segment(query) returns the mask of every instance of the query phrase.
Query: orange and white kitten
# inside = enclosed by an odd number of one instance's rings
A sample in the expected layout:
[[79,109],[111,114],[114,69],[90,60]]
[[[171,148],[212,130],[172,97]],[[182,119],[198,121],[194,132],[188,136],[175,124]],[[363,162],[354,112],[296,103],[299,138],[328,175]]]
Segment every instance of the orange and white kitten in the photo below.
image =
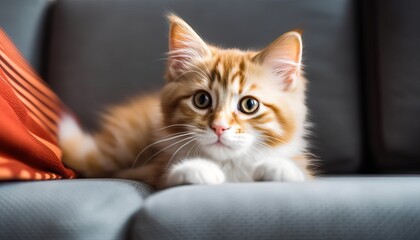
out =
[[273,181],[284,181],[301,182],[313,176],[308,169],[309,161],[305,155],[306,142],[304,138],[306,121],[305,88],[306,82],[301,73],[302,47],[301,35],[297,32],[287,32],[261,51],[243,51],[236,49],[222,49],[205,43],[189,25],[177,16],[171,15],[169,19],[170,23],[169,50],[166,76],[167,82],[160,93],[136,98],[123,105],[111,107],[105,115],[100,130],[93,134],[84,133],[72,118],[64,117],[60,127],[60,143],[64,153],[64,163],[86,177],[116,177],[140,180],[159,188],[188,184],[219,184],[225,182]]

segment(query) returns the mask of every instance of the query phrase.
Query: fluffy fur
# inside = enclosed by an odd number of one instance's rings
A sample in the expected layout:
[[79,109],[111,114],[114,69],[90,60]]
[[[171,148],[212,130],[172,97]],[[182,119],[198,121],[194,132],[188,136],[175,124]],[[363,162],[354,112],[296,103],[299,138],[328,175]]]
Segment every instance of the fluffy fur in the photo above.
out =
[[[122,105],[110,108],[104,116],[100,131],[91,135],[83,132],[72,118],[64,117],[60,127],[60,141],[64,154],[64,163],[86,177],[116,177],[140,180],[159,188],[185,184],[217,184],[225,182],[252,181],[288,181],[301,182],[313,176],[308,169],[309,161],[306,156],[306,142],[304,138],[306,121],[305,88],[306,82],[301,72],[302,44],[300,33],[292,31],[283,35],[261,51],[243,51],[236,49],[221,49],[205,43],[193,29],[178,16],[169,16],[170,26],[168,64],[166,75],[167,83],[159,94],[138,97]],[[243,102],[245,107],[258,105],[255,112],[247,113],[240,107]],[[197,104],[205,103],[207,98],[212,102],[207,107],[199,108]],[[249,96],[254,100],[249,102],[245,101]],[[207,97],[203,97],[200,93],[205,93]]]

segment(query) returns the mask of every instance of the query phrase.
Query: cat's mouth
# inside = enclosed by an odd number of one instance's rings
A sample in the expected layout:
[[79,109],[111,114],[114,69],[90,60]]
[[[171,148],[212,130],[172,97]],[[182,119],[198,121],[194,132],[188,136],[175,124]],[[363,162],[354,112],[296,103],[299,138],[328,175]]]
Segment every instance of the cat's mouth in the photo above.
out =
[[224,143],[219,139],[215,142],[210,144],[212,146],[218,147],[231,149],[231,147]]

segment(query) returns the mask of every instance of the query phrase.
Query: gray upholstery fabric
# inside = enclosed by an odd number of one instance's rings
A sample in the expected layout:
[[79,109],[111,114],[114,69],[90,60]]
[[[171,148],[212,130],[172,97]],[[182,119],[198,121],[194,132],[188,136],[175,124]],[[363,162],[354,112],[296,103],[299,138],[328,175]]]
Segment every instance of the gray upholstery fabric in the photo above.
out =
[[372,146],[376,147],[375,156],[377,160],[377,165],[389,171],[398,171],[405,170],[420,171],[420,125],[418,120],[420,116],[420,66],[420,32],[418,26],[420,19],[418,12],[419,5],[417,1],[404,0],[396,2],[391,0],[377,1],[372,5],[373,15],[377,24],[375,31],[376,35],[374,46],[376,51],[376,68],[375,85],[370,93],[371,97],[375,99],[375,103],[372,107],[375,121],[370,126],[375,129]]
[[97,114],[105,105],[116,103],[138,93],[157,89],[163,84],[164,54],[167,50],[167,24],[163,14],[169,11],[177,13],[193,26],[205,40],[227,47],[260,48],[266,45],[285,32],[297,28],[303,29],[305,70],[310,83],[308,100],[311,113],[311,119],[314,123],[312,144],[315,154],[323,160],[321,169],[326,173],[357,172],[361,157],[361,143],[357,56],[356,46],[355,11],[352,0],[317,0],[250,1],[236,0],[228,1],[220,0],[206,1],[184,0],[171,1],[163,0],[138,0],[112,1],[90,0],[63,0],[56,3],[53,10],[49,68],[48,79],[53,87],[69,106],[73,108],[87,126],[93,127],[98,120]]
[[103,240],[110,239],[125,239],[132,222],[131,216],[142,206],[144,199],[151,193],[151,189],[147,185],[132,181],[110,180],[56,180],[58,181],[0,183],[0,239],[99,239]]
[[47,0],[0,0],[0,25],[12,39],[18,48],[33,67],[40,73],[44,64],[44,57],[45,32],[47,23],[48,11],[51,1]]
[[327,240],[366,239],[373,240],[420,239],[420,187],[420,177],[385,177],[383,178],[335,178],[305,183],[265,183],[229,184],[218,186],[188,186],[178,187],[160,192],[149,197],[145,202],[143,207],[136,216],[136,222],[131,239],[151,239],[155,240],[164,239],[239,239],[243,240],[248,239]]

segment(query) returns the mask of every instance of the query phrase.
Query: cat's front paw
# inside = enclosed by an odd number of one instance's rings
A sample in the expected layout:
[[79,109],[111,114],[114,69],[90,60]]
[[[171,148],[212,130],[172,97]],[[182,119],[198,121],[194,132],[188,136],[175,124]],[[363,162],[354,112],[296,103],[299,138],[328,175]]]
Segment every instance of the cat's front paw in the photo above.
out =
[[301,182],[305,181],[305,176],[304,172],[289,159],[279,159],[277,160],[273,160],[263,161],[257,164],[256,165],[253,172],[253,177],[254,181],[276,181],[297,182]]
[[219,184],[225,182],[225,176],[219,166],[214,163],[204,159],[200,158],[194,158],[186,160],[175,165],[170,169],[166,179],[166,186],[169,187],[178,185],[195,184]]

